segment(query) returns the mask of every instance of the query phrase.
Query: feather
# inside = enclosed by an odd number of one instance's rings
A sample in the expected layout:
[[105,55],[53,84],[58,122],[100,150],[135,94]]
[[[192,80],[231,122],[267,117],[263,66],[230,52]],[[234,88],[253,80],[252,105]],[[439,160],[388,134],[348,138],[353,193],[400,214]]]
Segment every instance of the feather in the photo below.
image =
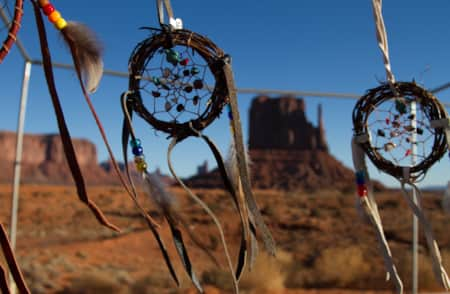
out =
[[[228,151],[227,158],[225,162],[225,168],[235,190],[239,189],[238,183],[239,179],[240,178],[238,165],[237,160],[235,144],[234,140],[232,140]],[[246,168],[249,175],[250,175],[250,169],[251,161],[248,152],[248,150],[245,150],[245,159],[247,164]]]
[[99,41],[93,31],[83,24],[75,22],[68,22],[66,27],[62,30],[62,34],[66,42],[70,49],[75,65],[80,72],[82,80],[84,81],[86,88],[90,93],[95,92],[100,82],[103,72],[103,68],[102,53],[103,49]]
[[144,178],[145,184],[144,186],[147,193],[158,208],[165,212],[168,212],[176,209],[177,203],[176,205],[176,200],[174,196],[168,192],[164,184],[158,175],[154,173],[145,172],[143,176]]
[[[184,267],[191,280],[200,293],[204,292],[199,280],[193,269],[192,265],[184,240],[182,232],[179,227],[179,224],[183,222],[181,218],[176,211],[175,198],[170,193],[166,191],[165,187],[158,175],[145,172],[143,174],[144,186],[147,193],[153,201],[163,213],[165,218],[169,224],[175,246]],[[188,234],[194,235],[190,230]],[[195,238],[193,243],[197,243]],[[206,248],[199,247],[204,250]],[[187,226],[184,227],[189,230]]]

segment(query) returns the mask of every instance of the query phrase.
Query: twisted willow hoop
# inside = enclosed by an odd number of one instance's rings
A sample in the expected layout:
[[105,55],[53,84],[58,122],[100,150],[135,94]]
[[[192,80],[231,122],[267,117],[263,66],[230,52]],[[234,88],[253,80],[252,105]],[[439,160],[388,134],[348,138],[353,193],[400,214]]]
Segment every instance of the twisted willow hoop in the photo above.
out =
[[[1,27],[0,25],[0,34],[1,34],[0,38],[4,38],[2,45],[0,48],[0,64],[9,52],[14,43],[15,43],[17,34],[19,30],[23,14],[23,0],[16,0],[14,7],[14,13],[13,18],[10,23]],[[3,9],[0,13],[4,14],[3,10],[4,8],[8,9],[7,4],[4,0],[0,4],[0,9]],[[0,16],[3,18],[3,15]]]
[[228,56],[212,42],[207,38],[189,30],[177,30],[171,31],[164,29],[158,31],[151,37],[138,44],[134,50],[129,61],[129,69],[130,73],[129,88],[133,97],[133,110],[156,129],[180,138],[197,135],[193,130],[201,131],[205,128],[220,115],[224,106],[229,101],[228,92],[223,65],[227,60]]
[[[393,84],[386,83],[376,88],[370,90],[360,98],[353,110],[353,118],[354,132],[365,152],[377,168],[399,179],[403,178],[403,171],[405,166],[409,166],[411,178],[416,179],[425,174],[430,167],[443,156],[448,148],[444,128],[434,128],[433,122],[448,118],[445,108],[433,94],[412,82],[397,82]],[[417,146],[416,162],[412,164],[410,158],[412,152],[410,148],[412,144]],[[414,103],[418,109],[414,112]]]

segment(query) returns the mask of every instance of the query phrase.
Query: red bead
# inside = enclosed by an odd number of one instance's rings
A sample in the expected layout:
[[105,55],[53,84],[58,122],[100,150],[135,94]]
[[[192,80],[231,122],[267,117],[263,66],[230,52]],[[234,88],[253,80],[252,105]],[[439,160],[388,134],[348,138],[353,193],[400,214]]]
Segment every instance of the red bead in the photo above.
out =
[[42,9],[45,15],[48,16],[53,12],[55,11],[55,9],[53,5],[49,3],[47,4],[46,5],[42,7]]
[[390,123],[390,119],[388,118],[386,118],[385,121],[388,126]]
[[411,155],[412,152],[411,149],[408,149],[405,154],[405,157],[409,157],[407,156]]
[[189,59],[186,58],[182,60],[181,59],[180,63],[182,66],[186,66],[189,62]]
[[358,185],[357,188],[357,192],[359,197],[363,197],[367,196],[367,187],[364,185]]

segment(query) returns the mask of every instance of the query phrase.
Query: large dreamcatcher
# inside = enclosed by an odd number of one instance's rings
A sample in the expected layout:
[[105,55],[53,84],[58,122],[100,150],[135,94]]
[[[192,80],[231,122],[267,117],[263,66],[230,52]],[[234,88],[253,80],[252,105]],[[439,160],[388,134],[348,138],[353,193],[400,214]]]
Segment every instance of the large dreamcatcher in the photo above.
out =
[[[440,160],[445,154],[450,146],[450,122],[449,117],[444,107],[434,95],[413,82],[396,82],[390,66],[387,38],[381,11],[382,0],[372,0],[377,32],[377,37],[383,56],[388,81],[369,91],[359,99],[353,111],[354,136],[352,141],[353,161],[356,172],[357,192],[359,203],[375,228],[389,277],[393,278],[398,293],[402,293],[404,287],[393,262],[389,246],[385,237],[381,220],[375,200],[370,185],[370,180],[365,161],[366,154],[377,168],[399,180],[404,197],[423,227],[432,262],[434,274],[441,285],[447,290],[450,286],[450,281],[443,266],[438,246],[432,232],[431,226],[425,215],[421,206],[421,193],[415,183],[423,178],[436,161]],[[406,188],[409,188],[417,194],[417,204]]]
[[[76,22],[66,21],[48,0],[31,0],[34,10],[41,48],[44,72],[55,113],[65,155],[76,186],[79,199],[87,205],[101,224],[115,231],[120,231],[117,227],[108,221],[102,212],[88,196],[85,185],[85,181],[80,169],[69,132],[65,120],[54,79],[50,50],[42,14],[44,14],[48,19],[61,34],[70,51],[82,92],[98,126],[111,158],[115,169],[121,180],[123,185],[127,188],[126,182],[122,177],[101,124],[97,116],[89,97],[88,92],[93,92],[97,88],[103,72],[103,64],[101,56],[102,49],[93,33],[84,25]],[[9,17],[2,12],[7,11],[13,16],[9,25],[0,28],[0,33],[4,40],[0,52],[0,64],[5,57],[16,39],[17,33],[20,27],[23,11],[23,0],[16,0],[13,7],[5,0],[1,0],[1,16],[5,21]],[[9,268],[20,293],[29,293],[22,275],[16,262],[4,228],[1,225],[0,236],[0,242]],[[2,293],[9,293],[5,269],[1,268],[0,273],[0,286]],[[131,190],[127,189],[129,195],[134,196]]]
[[[172,233],[174,244],[187,273],[198,290],[203,291],[194,270],[185,244],[180,226],[184,223],[170,201],[171,197],[154,175],[149,173],[141,142],[133,130],[132,117],[135,113],[158,131],[166,133],[171,140],[167,155],[168,165],[172,175],[188,193],[211,217],[218,229],[234,285],[235,292],[239,292],[237,283],[246,263],[252,264],[257,251],[256,230],[260,231],[267,250],[274,254],[274,242],[262,218],[252,194],[245,150],[243,142],[236,96],[236,91],[229,56],[207,38],[199,34],[182,28],[182,20],[173,18],[173,12],[169,0],[157,0],[160,29],[150,29],[151,36],[138,44],[132,53],[129,62],[129,90],[121,96],[124,115],[124,122],[122,139],[125,162],[127,162],[127,147],[130,140],[136,168],[142,178],[148,193],[163,213]],[[209,207],[186,186],[175,173],[171,160],[171,153],[174,147],[188,137],[198,137],[206,142],[216,159],[224,184],[238,211],[242,228],[242,235],[240,249],[236,266],[232,263],[225,238],[219,221]],[[229,161],[225,162],[218,149],[210,138],[202,133],[222,112],[224,107],[227,109],[232,137],[232,150]],[[153,229],[166,262],[174,279],[178,281],[163,243],[157,232],[157,227]],[[164,24],[164,10],[169,18],[169,24]],[[188,233],[194,236],[193,232]]]

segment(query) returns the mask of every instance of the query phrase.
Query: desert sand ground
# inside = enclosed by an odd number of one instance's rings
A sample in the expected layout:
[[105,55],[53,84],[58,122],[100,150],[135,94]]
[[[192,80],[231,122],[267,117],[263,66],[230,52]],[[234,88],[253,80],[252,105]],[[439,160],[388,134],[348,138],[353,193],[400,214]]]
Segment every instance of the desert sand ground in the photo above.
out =
[[[84,204],[77,199],[74,188],[69,186],[26,185],[21,187],[17,255],[27,281],[33,293],[195,293],[178,260],[171,241],[168,228],[151,202],[142,194],[140,200],[161,225],[161,230],[181,281],[181,286],[177,289],[166,268],[156,243],[136,209],[120,187],[91,187],[88,192],[110,220],[123,230],[119,233],[101,227]],[[252,273],[246,273],[241,282],[241,290],[246,293],[300,293],[309,294],[392,293],[393,285],[384,281],[383,261],[379,255],[372,229],[361,221],[355,212],[353,192],[325,191],[299,191],[293,192],[257,191],[256,195],[263,214],[278,244],[278,255],[276,260],[262,253]],[[411,232],[411,213],[397,191],[387,191],[377,195],[387,234],[400,272],[408,290],[410,283],[411,259],[409,255]],[[180,212],[200,240],[217,258],[221,265],[225,264],[217,232],[208,216],[189,199],[186,193],[179,188],[171,188]],[[206,201],[221,219],[233,256],[237,253],[239,233],[238,216],[228,196],[222,190],[196,190],[197,194]],[[216,265],[188,239],[188,245],[194,266],[208,293],[230,293],[229,275],[224,267]],[[428,193],[424,205],[430,218],[443,254],[445,265],[450,267],[450,235],[448,231],[450,216],[443,213],[440,206],[440,193]],[[420,284],[422,293],[443,291],[434,281],[423,239],[421,235],[420,260],[422,264],[420,272]],[[3,204],[0,208],[0,221],[9,224],[11,185],[0,185],[0,197]]]

